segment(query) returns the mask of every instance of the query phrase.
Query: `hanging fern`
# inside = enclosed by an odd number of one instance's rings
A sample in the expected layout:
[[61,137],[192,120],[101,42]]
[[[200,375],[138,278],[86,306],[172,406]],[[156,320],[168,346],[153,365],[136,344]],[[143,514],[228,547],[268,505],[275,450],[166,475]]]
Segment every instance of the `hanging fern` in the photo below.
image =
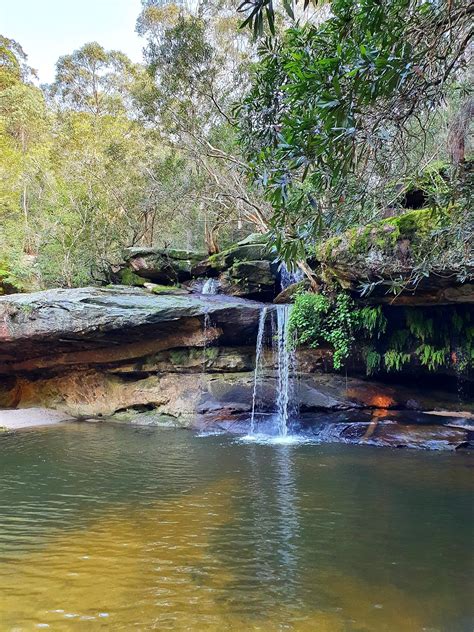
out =
[[384,353],[384,365],[387,371],[400,371],[405,364],[409,362],[411,358],[411,354],[409,353],[400,352],[394,349],[391,349]]
[[298,344],[305,344],[315,348],[327,343],[334,348],[333,363],[335,370],[342,367],[353,349],[356,340],[363,347],[367,374],[372,375],[382,371],[400,371],[412,358],[417,358],[421,365],[430,371],[435,371],[443,367],[451,367],[457,371],[469,371],[474,365],[474,325],[469,308],[459,307],[406,308],[390,311],[380,306],[358,306],[348,293],[340,291],[337,295],[304,293],[297,295],[290,323]]
[[415,352],[420,361],[423,366],[427,367],[429,371],[434,371],[446,364],[446,359],[449,352],[449,348],[440,348],[438,349],[428,344],[423,344],[418,347]]

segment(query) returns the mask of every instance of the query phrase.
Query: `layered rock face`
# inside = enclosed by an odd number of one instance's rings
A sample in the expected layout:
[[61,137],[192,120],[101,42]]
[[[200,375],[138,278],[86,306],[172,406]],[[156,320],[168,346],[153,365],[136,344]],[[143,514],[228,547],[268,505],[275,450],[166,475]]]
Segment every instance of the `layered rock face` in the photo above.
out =
[[[231,297],[192,295],[154,295],[142,289],[115,287],[108,289],[84,288],[73,290],[56,290],[0,298],[0,407],[48,407],[76,417],[109,417],[117,421],[206,427],[211,423],[227,428],[248,426],[254,386],[255,343],[262,304]],[[436,397],[411,388],[390,386],[355,378],[323,373],[330,357],[330,350],[300,350],[298,357],[299,380],[296,394],[303,416],[309,414],[316,423],[321,415],[327,420],[332,415],[336,421],[356,416],[359,434],[377,419],[397,419],[403,409],[410,418],[424,419],[422,412],[437,408],[454,411],[458,406],[456,396]],[[276,396],[277,382],[276,359],[268,350],[265,354],[260,382],[260,411],[272,413]],[[449,438],[453,446],[465,444],[467,429],[451,428]],[[454,420],[449,417],[431,417],[425,424],[446,425]],[[347,424],[342,428],[349,439],[354,431]]]

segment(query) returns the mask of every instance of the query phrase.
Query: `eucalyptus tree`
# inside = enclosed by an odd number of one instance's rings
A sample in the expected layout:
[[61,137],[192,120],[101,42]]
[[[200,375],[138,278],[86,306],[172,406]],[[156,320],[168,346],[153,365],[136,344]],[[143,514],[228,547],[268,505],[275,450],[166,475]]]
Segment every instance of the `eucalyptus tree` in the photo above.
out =
[[89,42],[70,54],[60,57],[56,65],[56,77],[51,89],[52,95],[57,98],[63,107],[88,112],[97,116],[105,114],[117,114],[124,111],[127,105],[125,101],[129,99],[131,87],[139,74],[140,70],[124,53],[114,50],[108,51],[96,42]]
[[0,34],[0,90],[10,86],[15,83],[22,82],[28,82],[31,78],[36,76],[34,71],[27,63],[27,56],[21,45],[13,39],[4,36]]
[[161,2],[154,0],[143,0],[143,10],[137,22],[137,31],[148,41],[144,52],[151,83],[143,86],[139,99],[142,111],[167,143],[185,157],[194,175],[192,187],[188,187],[183,197],[191,214],[197,219],[211,253],[219,248],[218,238],[238,232],[243,225],[260,230],[265,230],[269,207],[253,188],[249,187],[243,174],[246,167],[237,144],[233,117],[231,111],[233,103],[242,96],[248,77],[248,66],[253,51],[248,34],[237,30],[238,22],[232,7],[224,2],[207,2],[192,4]]

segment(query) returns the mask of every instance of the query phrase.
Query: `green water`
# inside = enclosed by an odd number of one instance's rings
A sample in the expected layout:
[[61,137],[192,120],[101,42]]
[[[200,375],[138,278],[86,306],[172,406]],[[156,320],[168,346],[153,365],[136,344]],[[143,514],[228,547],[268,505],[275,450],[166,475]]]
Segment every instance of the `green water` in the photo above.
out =
[[474,621],[472,609],[472,521],[473,461],[469,454],[426,453],[340,445],[246,445],[229,436],[198,437],[190,432],[144,429],[107,425],[73,424],[0,436],[0,631],[47,630],[235,630],[343,632],[472,631]]

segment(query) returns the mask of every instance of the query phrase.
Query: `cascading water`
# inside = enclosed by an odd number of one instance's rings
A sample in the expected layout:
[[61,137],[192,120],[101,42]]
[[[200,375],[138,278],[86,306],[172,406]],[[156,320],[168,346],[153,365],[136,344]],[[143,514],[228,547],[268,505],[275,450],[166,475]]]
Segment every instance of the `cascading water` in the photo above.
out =
[[251,421],[250,434],[253,435],[255,431],[255,421],[256,403],[258,383],[259,371],[261,367],[261,362],[263,347],[266,317],[267,315],[267,307],[264,307],[260,313],[258,331],[256,344],[256,348],[253,392]]
[[[273,433],[279,437],[284,438],[288,436],[289,423],[296,409],[294,398],[295,355],[294,348],[289,339],[289,323],[292,305],[279,305],[272,308],[272,316],[276,315],[276,318],[272,318],[273,331],[272,342],[277,370],[277,381],[275,405],[276,410]],[[256,354],[251,422],[250,427],[250,436],[255,436],[257,405],[257,397],[264,345],[264,334],[268,308],[264,307],[260,314],[256,346]]]
[[289,337],[289,319],[292,305],[279,305],[277,308],[277,321],[276,344],[278,376],[277,395],[277,412],[278,434],[283,437],[288,436],[288,424],[292,404],[293,388],[293,375],[295,366],[295,359],[294,346],[290,344]]
[[211,321],[211,317],[207,310],[205,311],[203,321],[203,339],[202,362],[202,376],[204,380],[206,372],[207,356],[207,352],[209,344],[210,330],[212,325]]
[[218,280],[213,278],[208,278],[204,283],[202,287],[201,293],[204,294],[210,295],[214,295],[218,294],[220,285]]
[[283,262],[280,267],[280,285],[282,290],[284,290],[291,285],[300,281],[304,278],[304,274],[300,269],[296,269],[290,272],[287,267],[285,263]]

